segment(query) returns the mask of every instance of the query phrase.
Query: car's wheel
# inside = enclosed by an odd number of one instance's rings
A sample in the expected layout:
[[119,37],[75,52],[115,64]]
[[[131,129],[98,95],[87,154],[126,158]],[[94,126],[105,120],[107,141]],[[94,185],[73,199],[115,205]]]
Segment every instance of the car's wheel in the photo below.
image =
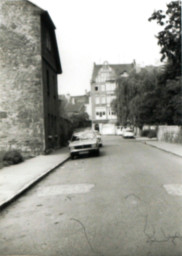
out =
[[73,161],[75,156],[73,153],[72,154],[71,152],[70,156]]
[[98,148],[95,152],[95,155],[98,156],[100,155],[100,150]]

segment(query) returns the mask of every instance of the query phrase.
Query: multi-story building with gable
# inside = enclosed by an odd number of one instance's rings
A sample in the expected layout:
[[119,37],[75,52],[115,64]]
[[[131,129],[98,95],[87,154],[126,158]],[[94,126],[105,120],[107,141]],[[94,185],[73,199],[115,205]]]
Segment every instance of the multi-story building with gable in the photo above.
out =
[[127,77],[132,70],[135,69],[136,65],[135,62],[131,64],[109,64],[108,62],[104,62],[102,65],[98,65],[94,63],[92,76],[91,81],[91,93],[92,115],[92,122],[93,128],[97,126],[99,126],[102,133],[102,130],[105,124],[112,124],[114,129],[117,122],[117,117],[113,111],[111,106],[111,102],[116,98],[115,90],[117,85],[116,82],[119,77]]
[[26,0],[1,0],[0,3],[0,93],[0,150],[18,149],[24,155],[34,156],[42,153],[51,148],[57,147],[60,141],[59,134],[59,117],[58,102],[57,75],[62,73],[62,71],[55,33],[55,26],[47,11],[43,10],[30,2]]

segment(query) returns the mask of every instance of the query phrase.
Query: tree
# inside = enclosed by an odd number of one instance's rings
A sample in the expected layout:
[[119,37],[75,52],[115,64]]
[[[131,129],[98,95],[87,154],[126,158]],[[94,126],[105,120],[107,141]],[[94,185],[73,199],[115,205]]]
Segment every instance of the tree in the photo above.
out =
[[158,43],[161,47],[161,55],[162,53],[161,61],[167,60],[166,70],[165,74],[167,80],[168,78],[172,79],[181,75],[181,1],[173,1],[168,4],[167,5],[167,9],[165,12],[161,10],[155,11],[149,19],[149,21],[154,20],[156,20],[159,25],[163,27],[163,30],[159,32],[157,36],[156,36],[158,40]]
[[131,95],[131,91],[130,91],[132,86],[131,85],[132,79],[130,78],[122,78],[117,81],[118,86],[116,90],[116,93],[117,97],[111,104],[111,106],[114,111],[117,115],[118,119],[118,122],[125,126],[126,125],[128,120],[129,120],[129,103]]
[[159,25],[164,29],[157,34],[158,43],[161,47],[161,61],[164,61],[164,72],[156,72],[156,70],[149,71],[148,69],[143,69],[138,73],[132,72],[128,78],[122,78],[118,80],[118,87],[116,91],[117,98],[112,104],[113,107],[118,116],[118,120],[123,126],[129,120],[135,125],[141,128],[144,124],[155,124],[182,125],[182,99],[181,76],[181,1],[173,1],[167,5],[167,9],[165,12],[161,10],[155,11],[149,19],[149,21],[156,20]]
[[136,126],[141,127],[145,124],[156,124],[157,120],[156,109],[160,100],[159,90],[157,90],[158,84],[158,73],[155,69],[148,71],[144,68],[140,73],[132,72],[129,77],[125,78],[118,79],[118,86],[116,92],[117,97],[112,103],[113,110],[117,113],[118,121],[121,124],[125,126],[129,122]]
[[91,124],[89,120],[89,117],[87,113],[85,112],[77,114],[75,114],[71,115],[70,118],[71,121],[73,125],[73,129],[76,130],[74,129],[89,127]]
[[143,69],[139,75],[135,76],[135,84],[137,87],[136,93],[133,96],[130,102],[130,119],[135,120],[135,125],[136,125],[141,128],[144,124],[156,124],[157,121],[156,108],[158,101],[159,95],[157,89],[158,84],[157,79],[158,74],[156,70],[146,71],[148,70]]
[[175,80],[169,80],[164,84],[163,89],[160,94],[160,100],[158,104],[158,113],[160,121],[161,124],[176,125],[182,125],[182,93],[181,82],[180,78]]

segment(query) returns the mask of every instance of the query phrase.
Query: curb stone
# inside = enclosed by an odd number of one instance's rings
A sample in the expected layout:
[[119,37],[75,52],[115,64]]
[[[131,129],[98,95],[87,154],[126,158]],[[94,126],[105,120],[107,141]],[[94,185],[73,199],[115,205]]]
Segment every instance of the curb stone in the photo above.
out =
[[181,155],[175,153],[168,150],[162,148],[155,145],[153,145],[149,143],[148,144],[145,140],[145,143],[143,140],[143,143],[147,145],[158,149],[159,150],[160,150],[173,155],[178,157],[182,157]]

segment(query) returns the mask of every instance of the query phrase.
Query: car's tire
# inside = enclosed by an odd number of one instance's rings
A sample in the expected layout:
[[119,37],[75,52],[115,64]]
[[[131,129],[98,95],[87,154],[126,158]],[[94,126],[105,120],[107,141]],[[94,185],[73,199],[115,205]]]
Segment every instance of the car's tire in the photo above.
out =
[[98,156],[100,155],[100,150],[98,148],[95,152],[95,155]]
[[70,156],[73,161],[75,157],[75,156],[72,152],[70,155]]

